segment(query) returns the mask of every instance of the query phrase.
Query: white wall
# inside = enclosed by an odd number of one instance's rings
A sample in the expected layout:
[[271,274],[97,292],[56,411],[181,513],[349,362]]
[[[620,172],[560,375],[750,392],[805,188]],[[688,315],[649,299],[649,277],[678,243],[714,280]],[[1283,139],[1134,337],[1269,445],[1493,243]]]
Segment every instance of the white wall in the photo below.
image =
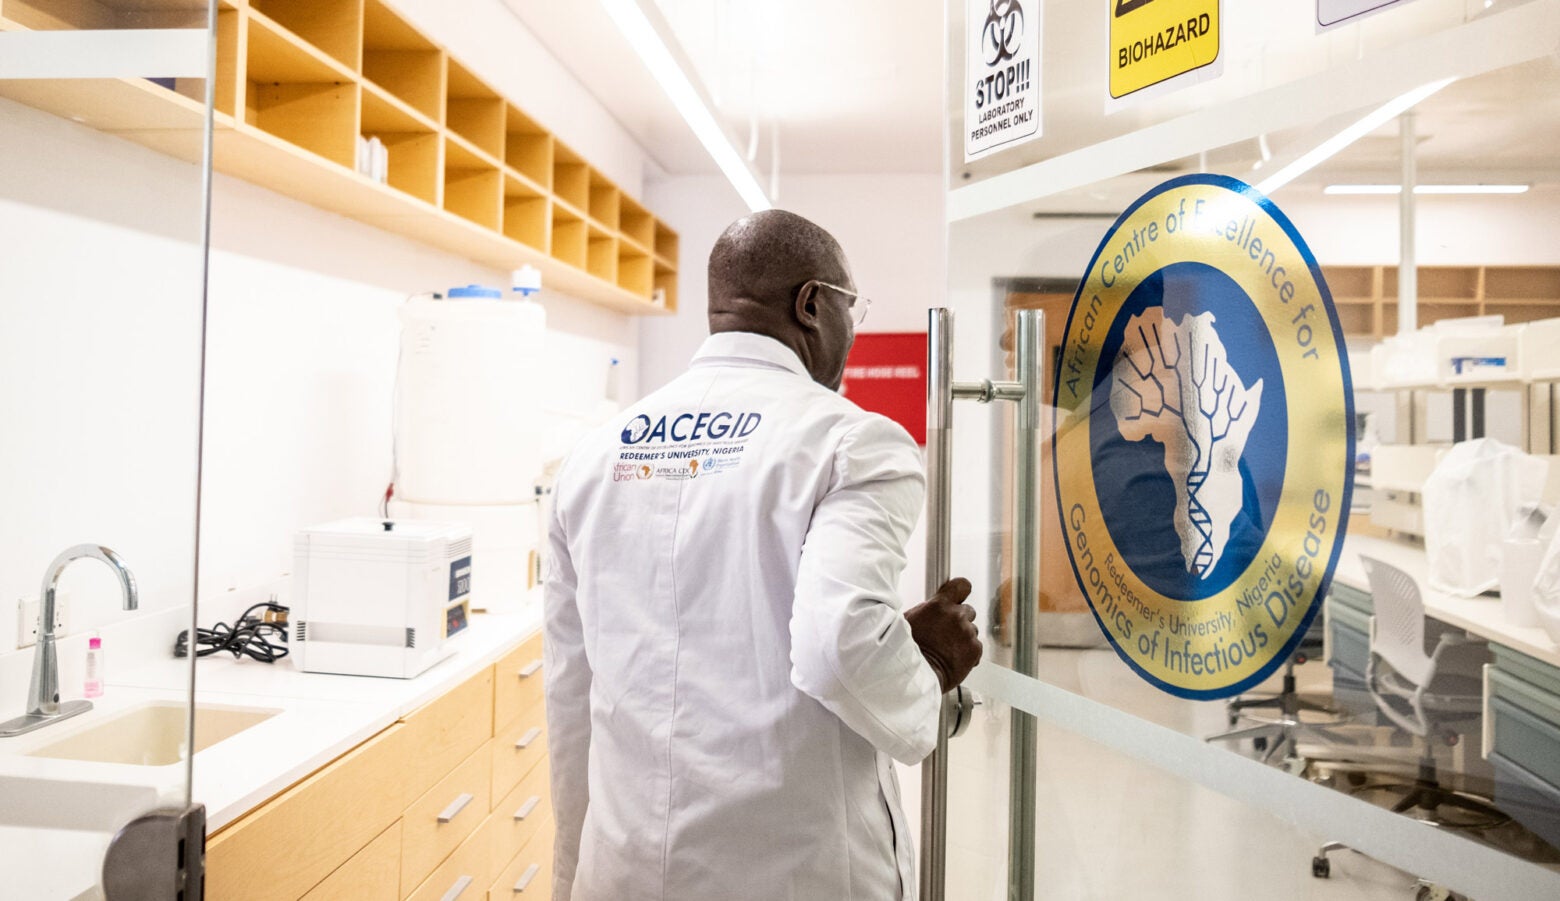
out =
[[[124,556],[139,577],[143,609],[188,602],[193,568],[196,429],[198,403],[200,270],[199,265],[200,186],[195,169],[131,144],[4,100],[0,103],[0,245],[6,249],[0,268],[0,637],[0,655],[16,646],[18,599],[37,596],[47,565],[66,546],[89,542],[110,546]],[[72,566],[60,586],[71,593],[70,626],[81,631],[120,616],[118,583],[105,566],[88,561]],[[0,678],[0,704],[19,696],[14,680]],[[0,719],[17,712],[3,706]]]
[[[885,174],[879,175],[783,176],[778,206],[811,219],[832,233],[844,247],[858,289],[873,300],[862,332],[925,331],[926,309],[939,303],[945,289],[946,272],[943,242],[941,178],[931,174]],[[711,247],[725,227],[748,212],[722,176],[661,178],[647,183],[648,204],[679,232],[679,298],[676,316],[643,320],[641,327],[642,362],[639,381],[650,391],[682,372],[707,333],[707,301],[706,266]]]
[[[0,448],[0,704],[20,703],[30,651],[14,653],[18,599],[35,593],[48,559],[69,544],[93,539],[122,550],[143,584],[142,614],[119,613],[116,586],[104,567],[83,565],[66,580],[73,593],[72,638],[61,654],[75,654],[86,629],[188,603],[191,594],[198,343],[198,168],[64,120],[0,100],[0,226],[8,261],[1,267],[0,410],[8,434]],[[226,617],[225,592],[274,584],[290,567],[292,534],[325,518],[374,513],[389,476],[391,406],[400,302],[409,294],[474,282],[506,286],[509,275],[319,210],[246,183],[218,175],[213,193],[201,576],[201,602]],[[446,5],[430,0],[402,0],[406,15],[629,192],[639,194],[648,160],[644,151],[497,0]],[[554,375],[542,389],[556,406],[591,408],[603,393],[609,357],[624,360],[624,397],[637,391],[637,320],[565,297],[546,298]],[[187,207],[169,210],[170,198],[186,198]]]

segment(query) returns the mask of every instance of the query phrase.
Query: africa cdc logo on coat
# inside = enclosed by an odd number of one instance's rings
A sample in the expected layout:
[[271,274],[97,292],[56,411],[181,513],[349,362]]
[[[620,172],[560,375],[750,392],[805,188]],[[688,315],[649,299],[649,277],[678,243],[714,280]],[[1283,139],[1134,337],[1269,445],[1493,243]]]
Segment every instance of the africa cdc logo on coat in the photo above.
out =
[[1231,696],[1266,678],[1290,656],[1317,612],[1342,545],[1353,477],[1352,392],[1342,335],[1327,287],[1304,240],[1272,202],[1234,178],[1198,175],[1166,181],[1130,206],[1104,238],[1074,299],[1055,388],[1057,428],[1053,460],[1062,525],[1074,573],[1102,629],[1122,658],[1144,678],[1169,693],[1198,699]]

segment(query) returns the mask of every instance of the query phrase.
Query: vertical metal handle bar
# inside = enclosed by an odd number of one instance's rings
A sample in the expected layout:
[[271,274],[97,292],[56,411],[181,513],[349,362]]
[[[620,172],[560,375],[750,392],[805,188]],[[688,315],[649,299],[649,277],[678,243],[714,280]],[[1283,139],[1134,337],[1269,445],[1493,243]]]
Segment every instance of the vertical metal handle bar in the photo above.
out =
[[[950,545],[952,376],[952,312],[944,307],[929,310],[928,333],[926,453],[928,480],[926,499],[926,596],[931,596],[949,577],[951,549]],[[947,709],[943,704],[934,752],[922,763],[922,786],[920,896],[923,901],[944,901],[945,875],[947,792]]]
[[[1012,586],[1012,621],[1014,625],[1014,671],[1032,679],[1036,674],[1037,640],[1035,625],[1039,583],[1040,512],[1038,499],[1039,451],[1043,389],[1044,312],[1024,309],[1017,314],[1016,356],[1017,380],[1021,387],[1014,433],[1014,481],[1015,489],[1013,539],[1015,565]],[[1033,715],[1013,707],[1011,714],[1009,833],[1009,898],[1013,901],[1030,901],[1034,898],[1037,721]]]

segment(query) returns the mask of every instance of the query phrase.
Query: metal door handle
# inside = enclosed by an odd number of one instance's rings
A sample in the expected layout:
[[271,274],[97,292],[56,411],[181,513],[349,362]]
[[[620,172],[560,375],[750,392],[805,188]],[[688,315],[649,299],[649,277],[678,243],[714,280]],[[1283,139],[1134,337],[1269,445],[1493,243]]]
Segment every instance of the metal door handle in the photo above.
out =
[[437,819],[439,823],[448,823],[464,809],[466,808],[473,799],[473,795],[469,793],[463,793],[438,815]]
[[542,730],[538,727],[532,727],[523,734],[516,742],[515,747],[517,750],[526,748],[540,736]]
[[536,659],[529,662],[520,668],[518,672],[518,676],[523,679],[531,676],[541,669],[543,662],[541,659]]
[[975,693],[964,685],[960,685],[950,692],[944,695],[943,703],[947,730],[946,734],[949,739],[962,735],[968,728],[973,719],[975,707],[982,706],[983,702]]
[[541,868],[539,864],[533,863],[528,866],[512,888],[515,893],[524,892],[530,883],[535,877]]
[[[1029,678],[1035,675],[1036,642],[1033,605],[1038,595],[1038,493],[1036,471],[1039,465],[1044,314],[1037,310],[1019,310],[1015,332],[1016,382],[955,382],[952,377],[953,313],[944,307],[929,310],[928,337],[926,439],[927,481],[927,534],[926,593],[930,597],[950,576],[952,414],[954,399],[972,399],[985,404],[1000,400],[1017,402],[1014,455],[1013,596],[1014,671]],[[944,696],[937,747],[922,765],[921,899],[939,901],[945,899],[947,794],[948,771],[946,741],[966,728],[973,696],[967,702],[963,690]],[[1014,708],[1011,738],[1011,774],[1009,818],[1009,897],[1015,901],[1033,901],[1033,859],[1018,850],[1034,848],[1036,722],[1032,716]]]
[[454,901],[473,883],[474,879],[472,876],[464,875],[458,879],[446,893],[442,896],[441,901]]
[[523,820],[534,810],[541,800],[540,796],[533,795],[524,802],[516,811],[514,815],[514,820]]

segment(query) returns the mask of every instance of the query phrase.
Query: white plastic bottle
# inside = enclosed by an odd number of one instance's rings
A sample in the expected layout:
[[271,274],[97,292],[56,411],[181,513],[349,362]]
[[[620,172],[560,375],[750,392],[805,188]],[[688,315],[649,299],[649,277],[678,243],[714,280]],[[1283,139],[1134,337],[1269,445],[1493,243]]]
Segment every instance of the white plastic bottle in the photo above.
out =
[[103,695],[104,670],[103,655],[101,645],[101,638],[95,633],[89,640],[89,646],[85,663],[84,698],[97,698]]

